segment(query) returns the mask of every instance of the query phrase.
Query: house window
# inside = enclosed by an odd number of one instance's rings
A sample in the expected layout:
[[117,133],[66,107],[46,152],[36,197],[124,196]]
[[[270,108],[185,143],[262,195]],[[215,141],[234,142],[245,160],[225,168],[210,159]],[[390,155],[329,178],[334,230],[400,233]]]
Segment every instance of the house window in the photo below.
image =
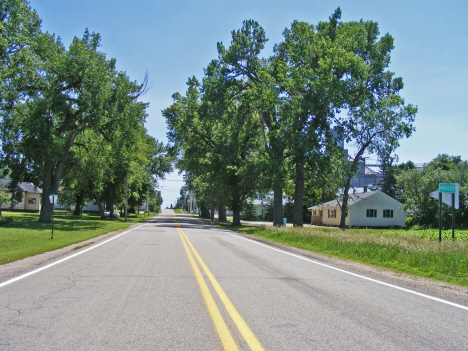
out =
[[375,209],[367,209],[366,212],[366,217],[377,217],[377,210]]
[[383,217],[386,218],[393,218],[393,210],[388,209],[384,209],[383,212]]
[[319,216],[322,217],[322,210],[319,210]]
[[328,213],[328,218],[336,218],[336,209],[330,210],[329,208]]
[[28,204],[36,204],[36,198],[28,198]]

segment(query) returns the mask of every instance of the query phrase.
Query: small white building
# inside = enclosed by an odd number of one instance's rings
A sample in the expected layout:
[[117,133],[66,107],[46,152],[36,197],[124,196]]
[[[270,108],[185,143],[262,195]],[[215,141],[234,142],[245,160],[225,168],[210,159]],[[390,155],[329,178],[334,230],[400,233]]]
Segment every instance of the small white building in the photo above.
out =
[[[401,203],[380,191],[369,191],[369,192],[350,194],[348,200],[348,214],[345,221],[346,226],[357,227],[406,227],[407,214],[403,212]],[[338,200],[333,200],[322,204],[308,208],[311,213],[311,224],[333,226],[339,226],[341,218],[341,208]]]
[[[10,202],[2,204],[2,209],[11,209],[19,211],[33,211],[35,212],[40,211],[41,207],[42,189],[35,187],[33,183],[27,182],[20,182],[17,186],[21,189],[23,196],[22,201],[18,203],[12,207]],[[8,185],[11,180],[9,179],[0,179],[0,192],[5,193],[9,193]]]
[[255,199],[253,202],[253,204],[256,210],[257,217],[259,220],[263,220],[265,216],[267,207],[267,204],[265,200],[261,200]]
[[[83,212],[98,212],[99,210],[99,208],[97,202],[93,200],[90,200],[83,204],[82,208]],[[76,207],[76,205],[71,205],[70,207],[71,211],[74,211]],[[104,204],[103,205],[104,207]]]

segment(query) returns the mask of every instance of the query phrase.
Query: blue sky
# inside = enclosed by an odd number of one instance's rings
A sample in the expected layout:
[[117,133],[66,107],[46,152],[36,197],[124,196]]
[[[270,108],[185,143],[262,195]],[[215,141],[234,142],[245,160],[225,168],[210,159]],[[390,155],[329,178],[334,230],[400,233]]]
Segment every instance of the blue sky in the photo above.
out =
[[[166,141],[166,123],[160,112],[172,103],[171,95],[176,92],[185,93],[188,76],[202,77],[204,67],[217,56],[216,43],[220,41],[229,46],[232,30],[240,28],[245,19],[254,19],[262,25],[269,40],[264,52],[265,56],[271,55],[274,44],[282,41],[282,33],[295,19],[313,24],[327,20],[337,7],[342,7],[342,21],[365,19],[378,22],[381,34],[390,33],[394,39],[395,48],[392,54],[391,70],[403,78],[405,85],[402,94],[406,101],[420,108],[415,121],[416,132],[409,139],[401,141],[401,146],[396,152],[401,162],[411,160],[416,163],[428,162],[440,154],[458,155],[468,160],[468,117],[464,103],[467,97],[468,73],[466,66],[468,54],[468,0],[431,1],[409,0],[386,1],[382,0],[302,1],[233,0],[203,1],[114,0],[31,0],[30,4],[38,13],[43,22],[43,29],[60,37],[67,46],[75,36],[81,37],[86,28],[101,35],[103,52],[110,58],[116,58],[118,70],[126,71],[133,80],[141,80],[147,71],[153,87],[141,100],[150,103],[146,126],[150,135],[162,141]],[[175,202],[182,184],[180,177],[173,173],[160,183],[165,206]]]

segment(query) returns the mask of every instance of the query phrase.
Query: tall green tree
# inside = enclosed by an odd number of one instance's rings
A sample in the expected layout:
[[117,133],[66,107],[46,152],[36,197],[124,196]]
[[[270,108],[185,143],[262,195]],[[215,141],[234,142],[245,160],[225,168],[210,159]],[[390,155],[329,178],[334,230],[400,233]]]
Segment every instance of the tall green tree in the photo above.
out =
[[289,29],[283,31],[284,41],[275,46],[272,62],[275,77],[279,88],[281,100],[281,136],[293,158],[295,190],[294,199],[294,225],[302,227],[303,221],[304,179],[304,168],[310,156],[319,151],[324,145],[326,132],[330,127],[334,116],[347,102],[352,93],[353,87],[349,84],[350,78],[354,72],[359,70],[361,61],[345,43],[353,40],[352,23],[340,23],[341,11],[339,7],[330,18],[328,22],[321,22],[316,26],[303,22],[294,21]]
[[412,123],[417,110],[416,108],[410,105],[405,106],[402,98],[396,95],[388,97],[377,102],[376,106],[367,108],[356,113],[351,116],[345,132],[347,141],[353,141],[357,148],[357,152],[352,161],[344,164],[344,182],[341,213],[340,228],[345,229],[345,219],[347,215],[347,208],[348,194],[352,178],[358,173],[359,161],[365,152],[372,154],[375,153],[380,156],[392,153],[399,145],[399,140],[404,137],[409,137],[413,130]]
[[397,157],[390,156],[381,160],[382,167],[383,173],[383,177],[382,181],[378,184],[381,188],[382,192],[394,198],[400,202],[405,202],[401,195],[401,190],[398,185],[396,177],[400,170],[406,170],[416,168],[415,164],[411,161],[397,165],[393,164]]
[[358,58],[362,60],[358,71],[353,74],[350,84],[359,88],[356,95],[347,103],[348,111],[347,117],[336,118],[336,123],[341,131],[346,142],[352,142],[357,150],[352,162],[344,164],[343,171],[344,180],[340,228],[344,229],[347,213],[348,193],[351,181],[358,171],[358,163],[364,153],[377,154],[380,159],[388,159],[399,145],[399,140],[410,136],[414,130],[413,123],[418,109],[410,104],[406,104],[403,98],[399,94],[404,85],[401,77],[394,77],[394,73],[388,70],[393,44],[393,39],[388,33],[380,38],[377,23],[371,21],[365,22],[361,21],[357,26],[353,50]]
[[21,166],[20,153],[14,148],[20,138],[16,120],[11,117],[19,112],[26,113],[22,105],[32,97],[38,94],[41,65],[41,60],[38,53],[42,46],[48,49],[50,42],[54,40],[47,34],[41,32],[41,22],[36,12],[31,9],[27,1],[23,0],[7,0],[0,3],[0,90],[0,136],[1,140],[0,157],[1,167],[9,167],[11,177],[15,178],[9,185],[13,203],[21,202],[22,192],[16,185],[19,181],[32,179],[26,179],[11,171]]
[[[430,193],[438,189],[439,183],[460,183],[460,207],[456,212],[456,222],[459,227],[468,227],[468,161],[462,161],[460,157],[453,157],[446,155],[440,155],[421,169],[415,168],[402,169],[396,173],[397,182],[404,204],[404,210],[408,211],[412,220],[411,225],[416,224],[437,227],[438,223],[439,204],[437,200],[430,197]],[[451,223],[450,211],[444,211],[445,215],[443,218],[444,226]]]
[[78,137],[73,148],[65,169],[63,184],[64,188],[61,193],[72,193],[71,197],[76,200],[76,210],[80,207],[84,200],[96,200],[100,208],[101,215],[104,219],[104,208],[100,205],[104,200],[109,206],[108,211],[113,212],[114,204],[123,207],[127,174],[129,178],[129,205],[138,209],[153,192],[158,180],[164,178],[165,174],[172,171],[172,165],[174,158],[165,145],[148,135],[143,123],[145,116],[144,104],[138,109],[128,109],[129,116],[122,115],[120,121],[114,124],[112,130],[104,134],[91,130],[87,130]]
[[103,191],[105,181],[108,176],[108,169],[111,158],[112,146],[100,133],[97,133],[93,130],[86,130],[79,135],[74,145],[71,149],[64,169],[59,199],[70,205],[75,205],[74,215],[80,215],[85,201],[96,200],[97,195]]
[[262,171],[261,162],[258,151],[261,144],[255,112],[249,105],[248,96],[240,95],[224,80],[218,61],[213,61],[206,70],[206,74],[201,87],[196,79],[190,79],[186,98],[177,94],[173,96],[175,100],[174,104],[163,112],[167,120],[170,132],[168,133],[170,140],[182,150],[182,157],[178,164],[181,170],[188,171],[194,179],[190,184],[196,186],[198,182],[212,186],[224,193],[229,194],[227,204],[233,211],[234,216],[233,225],[239,225],[241,206],[244,200],[255,192]]
[[11,166],[14,177],[19,178],[26,172],[31,173],[35,181],[43,190],[41,212],[39,221],[46,222],[51,220],[52,208],[48,196],[57,192],[64,167],[70,151],[78,136],[86,129],[93,129],[104,134],[118,121],[141,94],[145,86],[128,81],[124,74],[115,71],[115,60],[107,60],[104,54],[98,50],[100,42],[99,35],[85,31],[82,39],[74,38],[69,48],[65,49],[60,41],[50,38],[34,49],[40,63],[36,73],[40,78],[35,87],[36,93],[29,96],[3,116],[2,135],[2,148],[7,160]]
[[274,225],[281,225],[283,216],[283,192],[287,176],[287,168],[285,164],[287,157],[285,143],[280,134],[281,128],[281,117],[279,113],[280,100],[279,95],[279,89],[274,76],[270,59],[261,59],[260,54],[267,40],[264,30],[255,20],[245,20],[241,29],[232,32],[232,40],[230,46],[226,49],[222,43],[218,43],[219,60],[223,68],[223,74],[226,80],[237,86],[239,93],[249,89],[252,96],[251,105],[257,112],[266,160],[267,169],[265,171],[265,188],[273,190],[273,215],[272,219]]
[[14,106],[35,93],[37,89],[36,85],[38,78],[37,71],[39,62],[37,54],[38,47],[44,41],[49,40],[49,35],[42,33],[40,28],[41,22],[36,12],[32,10],[26,0],[5,0],[0,2],[0,104],[2,116],[10,111]]

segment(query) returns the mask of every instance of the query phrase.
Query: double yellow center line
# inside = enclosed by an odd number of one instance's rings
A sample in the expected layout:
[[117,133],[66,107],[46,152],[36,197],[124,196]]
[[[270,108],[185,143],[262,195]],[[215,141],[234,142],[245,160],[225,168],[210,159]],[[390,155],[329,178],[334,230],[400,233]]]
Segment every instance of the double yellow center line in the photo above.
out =
[[242,336],[252,351],[264,350],[260,343],[236,309],[223,290],[215,278],[201,258],[180,226],[175,215],[175,224],[181,239],[192,268],[196,277],[199,286],[207,307],[223,346],[225,350],[239,350],[238,346],[235,341],[224,320],[208,287],[192,254],[194,254],[199,264],[202,268],[225,307],[226,310]]

